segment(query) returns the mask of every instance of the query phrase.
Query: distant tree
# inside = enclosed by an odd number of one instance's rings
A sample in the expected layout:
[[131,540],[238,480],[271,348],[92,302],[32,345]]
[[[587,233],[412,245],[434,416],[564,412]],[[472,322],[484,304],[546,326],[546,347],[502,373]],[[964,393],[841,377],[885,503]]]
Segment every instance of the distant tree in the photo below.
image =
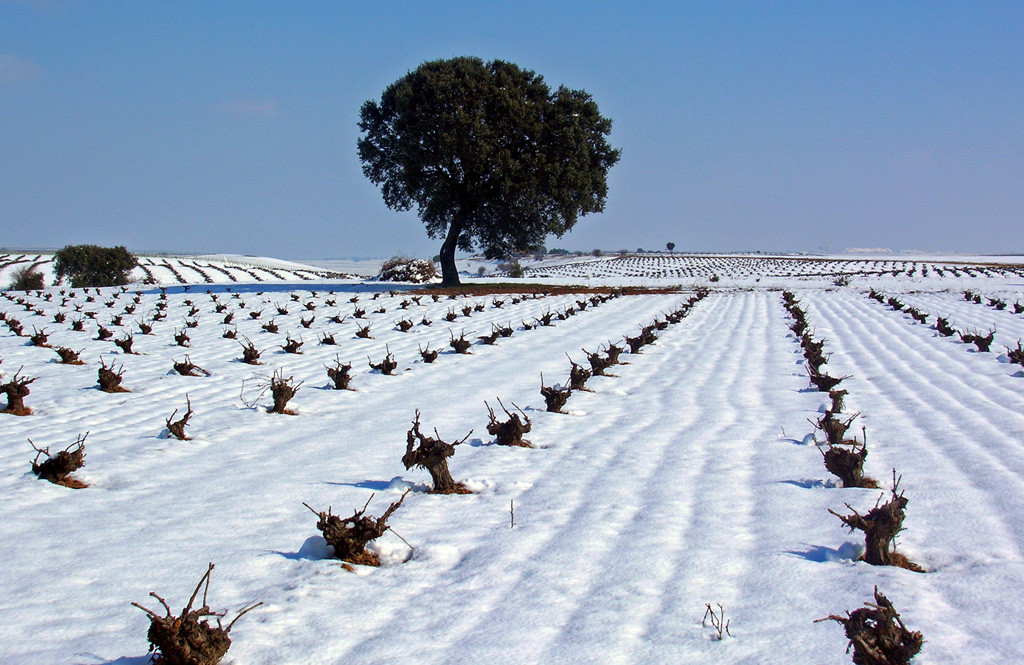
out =
[[459,284],[454,251],[481,247],[488,257],[507,257],[541,244],[548,234],[560,236],[572,228],[580,216],[603,210],[607,191],[606,175],[621,154],[607,143],[612,121],[602,117],[588,92],[560,87],[553,92],[539,74],[499,60],[486,63],[473,56],[426,62],[385,89],[379,102],[367,100],[360,111],[358,150],[364,174],[381,188],[386,206],[400,211],[416,208],[431,238],[444,238],[439,257],[444,285]]
[[130,271],[138,265],[136,258],[124,246],[104,247],[93,245],[68,245],[57,251],[54,256],[54,273],[59,280],[67,279],[75,286],[100,286],[123,285],[128,283]]
[[669,252],[671,253],[673,252],[676,245],[672,242],[667,242],[666,246]]
[[595,257],[600,257],[604,254],[603,253],[601,249],[594,249],[591,251],[591,255]]
[[73,287],[95,287],[124,285],[128,283],[131,270],[137,266],[137,259],[123,246],[109,248],[92,245],[68,245],[57,251],[54,258],[56,276],[60,279],[68,278]]
[[552,248],[548,253],[554,256],[567,256],[570,252],[567,250],[559,248]]

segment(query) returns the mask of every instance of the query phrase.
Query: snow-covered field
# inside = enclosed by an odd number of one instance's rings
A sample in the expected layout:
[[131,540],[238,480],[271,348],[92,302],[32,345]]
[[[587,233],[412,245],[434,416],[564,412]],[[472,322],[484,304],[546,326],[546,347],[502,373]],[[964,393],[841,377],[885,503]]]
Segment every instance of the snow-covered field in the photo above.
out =
[[[153,256],[139,255],[138,266],[131,272],[131,278],[137,282],[149,285],[263,283],[290,282],[307,282],[350,277],[343,269],[350,266],[360,268],[359,263],[342,264],[342,269],[291,262],[271,258],[233,255],[193,256]],[[53,254],[27,253],[0,253],[0,284],[5,287],[11,283],[17,270],[29,268],[43,275],[45,285],[56,284]],[[357,274],[377,274],[360,271]]]
[[[621,296],[527,331],[545,313],[561,314],[589,296],[571,293],[512,301],[511,295],[412,300],[406,287],[319,279],[270,286],[253,280],[169,287],[165,301],[154,287],[94,292],[6,293],[0,312],[21,322],[25,336],[45,329],[48,345],[81,350],[82,366],[60,364],[53,349],[35,346],[0,322],[0,384],[16,374],[36,378],[25,401],[32,416],[0,415],[0,562],[0,663],[140,664],[147,662],[147,616],[130,602],[158,608],[152,590],[180,610],[210,561],[216,564],[208,600],[214,609],[231,611],[263,601],[233,627],[226,663],[848,663],[841,626],[813,620],[863,606],[876,584],[927,643],[915,663],[1024,663],[1017,599],[1024,591],[1024,367],[1008,362],[1005,349],[1024,336],[1024,315],[1012,311],[1024,294],[1020,271],[1004,269],[894,265],[785,275],[785,267],[715,264],[715,276],[646,274],[562,275],[564,282],[681,283],[678,292]],[[795,292],[817,337],[826,339],[829,373],[846,376],[847,413],[859,412],[870,452],[864,470],[887,485],[895,468],[909,503],[898,549],[928,572],[871,566],[856,560],[864,540],[827,511],[870,510],[881,491],[837,488],[814,444],[815,427],[829,396],[811,389],[779,287]],[[711,291],[649,345],[569,397],[565,414],[546,412],[539,384],[565,382],[571,362],[639,330],[689,300],[698,282]],[[385,565],[348,571],[332,557],[304,503],[345,516],[366,503],[376,516],[412,488],[374,548]],[[415,410],[424,430],[452,442],[472,432],[448,462],[473,495],[428,495],[429,474],[401,463]],[[90,486],[76,491],[39,480],[30,471],[34,445],[56,452],[86,433],[86,466],[73,475]],[[532,421],[530,449],[494,446],[484,403],[498,400],[521,407]],[[301,385],[287,415],[269,413],[259,384],[278,371]],[[933,330],[937,315],[961,330],[996,331],[990,353]],[[706,603],[722,604],[732,634],[719,642],[702,622]],[[926,325],[867,297],[870,287],[932,315]],[[106,394],[95,386],[101,361],[122,369],[126,393]],[[165,419],[186,409],[186,395],[194,411],[184,442],[166,436]],[[352,391],[332,390],[325,369],[337,359],[352,364]],[[494,324],[516,330],[491,346],[475,341]],[[210,376],[182,377],[171,366],[187,356]],[[259,367],[240,362],[243,337],[263,352]],[[390,351],[399,364],[394,377],[369,369]],[[463,333],[474,342],[469,356],[452,353],[448,340]],[[136,322],[151,320],[164,301],[167,316],[142,335]],[[443,351],[433,365],[420,360],[419,347]],[[281,349],[288,337],[304,341],[299,355]],[[111,343],[131,334],[135,356]],[[963,299],[967,287],[986,297],[980,305]],[[100,324],[115,333],[107,342],[96,339]],[[186,349],[173,339],[183,329],[191,339]],[[987,297],[1007,300],[1003,311],[988,305]],[[849,286],[834,286],[838,273],[849,274]],[[354,336],[367,323],[372,340]],[[277,334],[260,328],[273,318]]]

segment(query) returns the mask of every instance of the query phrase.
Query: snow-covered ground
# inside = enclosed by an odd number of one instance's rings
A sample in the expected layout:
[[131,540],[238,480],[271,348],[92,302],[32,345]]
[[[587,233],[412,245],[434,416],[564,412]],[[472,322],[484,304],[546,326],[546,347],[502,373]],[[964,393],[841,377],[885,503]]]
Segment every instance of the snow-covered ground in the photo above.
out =
[[[216,564],[209,598],[212,608],[235,611],[256,600],[264,603],[235,624],[226,663],[244,664],[373,663],[849,663],[842,627],[813,620],[860,607],[878,586],[926,642],[917,663],[1024,663],[1016,600],[1024,591],[1024,367],[1009,363],[1004,347],[1024,336],[1024,317],[1011,304],[1024,298],[1024,278],[1012,270],[928,270],[920,263],[849,276],[849,286],[832,285],[841,269],[802,277],[765,272],[759,283],[744,262],[715,264],[720,279],[663,275],[612,275],[578,281],[683,283],[679,292],[622,296],[526,331],[544,313],[563,313],[587,296],[422,298],[416,304],[405,288],[346,280],[268,285],[254,280],[167,288],[166,317],[144,336],[136,323],[159,311],[160,290],[143,286],[133,312],[134,289],[60,295],[7,294],[0,311],[20,321],[26,334],[45,329],[49,344],[81,350],[82,366],[58,364],[54,350],[31,345],[0,321],[0,384],[16,374],[37,378],[25,400],[32,416],[0,415],[0,562],[0,663],[141,664],[147,662],[147,616],[129,603],[156,606],[151,590],[181,609],[209,561]],[[871,509],[881,491],[839,488],[824,467],[812,435],[828,397],[810,388],[778,286],[794,290],[817,337],[826,339],[829,373],[846,376],[847,409],[868,432],[867,473],[886,484],[895,467],[909,503],[898,549],[929,572],[876,567],[856,560],[863,541],[827,512]],[[566,381],[570,361],[624,338],[688,301],[698,280],[711,292],[655,341],[570,397],[565,414],[545,412],[539,384]],[[346,516],[366,503],[376,516],[409,487],[413,490],[374,546],[385,566],[347,571],[329,552],[305,503]],[[414,411],[447,442],[470,436],[449,461],[453,476],[475,491],[467,496],[428,495],[429,475],[401,464]],[[31,473],[32,443],[56,452],[87,432],[86,465],[74,475],[90,487],[74,491],[39,480]],[[532,422],[531,449],[494,446],[484,403],[498,400],[524,408]],[[269,414],[259,385],[277,371],[301,384],[289,415]],[[991,353],[935,333],[934,316],[945,316],[960,330],[996,331]],[[477,339],[493,325],[514,326],[515,334],[461,356],[447,347],[451,335]],[[933,315],[927,325],[866,297],[872,287]],[[127,393],[107,394],[95,388],[101,360],[122,369]],[[706,603],[722,604],[732,635],[719,642],[702,623]],[[353,391],[331,391],[325,368],[337,359],[353,365]],[[166,437],[165,419],[186,409],[186,395],[194,410],[185,442]],[[239,362],[242,346],[222,333],[235,329],[263,352],[259,367]],[[134,356],[96,337],[101,324],[120,339],[134,332]],[[187,356],[211,376],[180,377],[171,366]],[[399,364],[395,377],[369,370],[390,350]],[[301,355],[282,351],[287,336],[304,341]],[[443,350],[433,365],[420,360],[419,347]],[[968,287],[986,297],[980,305],[963,299]],[[182,329],[192,338],[185,349],[172,339]],[[1001,312],[987,304],[988,296],[1009,302]],[[260,328],[272,318],[281,330],[276,335]],[[416,324],[405,334],[395,327],[401,319]],[[372,340],[354,336],[368,323]]]

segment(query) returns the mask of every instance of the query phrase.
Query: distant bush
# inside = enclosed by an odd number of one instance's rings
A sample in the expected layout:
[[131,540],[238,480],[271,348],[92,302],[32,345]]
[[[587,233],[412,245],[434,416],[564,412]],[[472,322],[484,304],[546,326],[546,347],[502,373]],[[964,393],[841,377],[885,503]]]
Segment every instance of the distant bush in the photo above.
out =
[[59,280],[69,279],[72,287],[91,287],[118,286],[128,284],[131,270],[137,266],[137,259],[123,246],[109,248],[92,245],[70,245],[62,248],[55,255],[55,274]]
[[10,289],[21,291],[40,290],[44,288],[44,280],[43,275],[35,271],[34,266],[26,266],[18,269],[14,271]]
[[396,256],[384,262],[376,279],[382,281],[421,283],[432,281],[439,277],[436,266],[434,262],[400,256]]
[[507,263],[502,263],[498,265],[498,270],[506,273],[508,277],[515,278],[520,278],[524,277],[525,273],[524,269],[518,260]]

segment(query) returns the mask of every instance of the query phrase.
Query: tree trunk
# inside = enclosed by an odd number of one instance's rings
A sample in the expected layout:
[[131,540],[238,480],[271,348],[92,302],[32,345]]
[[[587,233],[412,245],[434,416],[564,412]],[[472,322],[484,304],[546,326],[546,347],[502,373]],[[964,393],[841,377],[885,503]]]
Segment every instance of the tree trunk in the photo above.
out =
[[452,222],[445,240],[441,248],[440,255],[440,261],[442,273],[442,286],[457,286],[461,285],[455,261],[455,252],[458,244],[458,240],[463,228],[462,222],[458,219]]

